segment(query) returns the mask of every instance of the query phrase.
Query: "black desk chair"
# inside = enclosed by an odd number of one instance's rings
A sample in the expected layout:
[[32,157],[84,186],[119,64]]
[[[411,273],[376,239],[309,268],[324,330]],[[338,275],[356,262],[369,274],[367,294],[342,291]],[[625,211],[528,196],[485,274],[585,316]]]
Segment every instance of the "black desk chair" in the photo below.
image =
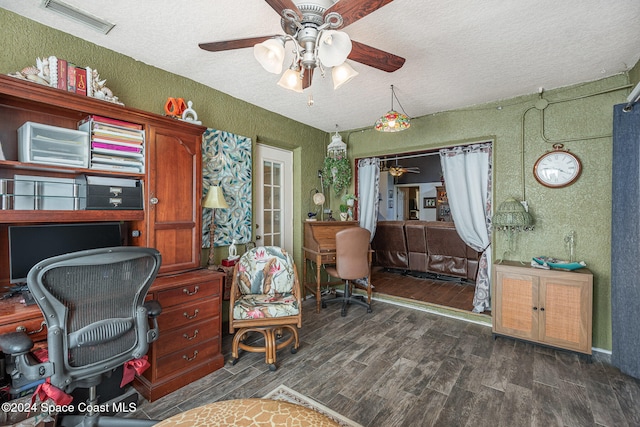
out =
[[[367,229],[360,227],[349,227],[336,233],[336,262],[335,266],[329,266],[325,267],[326,271],[330,276],[345,280],[345,289],[342,297],[338,297],[331,299],[322,298],[322,307],[325,308],[327,304],[333,303],[342,302],[341,316],[346,316],[347,307],[352,303],[358,304],[366,307],[368,313],[372,313],[371,303],[372,285],[370,282],[370,264],[369,260],[370,244],[370,233]],[[367,299],[366,303],[362,295],[352,295],[352,286],[354,282],[358,287],[364,286],[355,281],[358,279],[366,279]]]
[[[77,252],[54,257],[40,262],[30,270],[27,280],[28,287],[44,316],[47,328],[48,361],[39,363],[30,352],[34,344],[25,332],[14,332],[0,336],[0,347],[5,354],[10,354],[7,370],[15,387],[48,377],[51,384],[67,394],[77,388],[89,388],[88,408],[97,406],[96,386],[102,381],[103,376],[128,361],[140,358],[146,354],[150,343],[159,338],[156,317],[162,310],[156,301],[145,302],[145,298],[161,264],[161,254],[155,249],[135,247],[114,247]],[[99,413],[90,411],[82,415],[58,417],[59,425],[103,426],[154,425],[155,421],[101,417]],[[153,319],[154,328],[149,328],[149,318]]]

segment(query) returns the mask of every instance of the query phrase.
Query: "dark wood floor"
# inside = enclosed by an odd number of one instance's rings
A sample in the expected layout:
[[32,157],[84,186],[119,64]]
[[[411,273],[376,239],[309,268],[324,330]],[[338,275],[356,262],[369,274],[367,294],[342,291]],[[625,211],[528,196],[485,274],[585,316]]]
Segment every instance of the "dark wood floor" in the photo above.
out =
[[379,268],[374,268],[372,272],[372,281],[375,293],[383,295],[389,295],[409,299],[415,301],[424,302],[466,311],[471,311],[473,307],[473,300],[475,289],[475,283],[465,282],[453,278],[443,281],[443,277],[437,278],[425,275],[422,277],[403,274],[399,271],[392,271]]
[[[153,403],[143,402],[135,416],[163,419],[182,411],[214,401],[263,396],[282,383],[365,426],[447,426],[577,426],[640,426],[640,381],[620,373],[606,362],[606,355],[595,355],[591,363],[586,357],[505,338],[493,339],[490,327],[381,301],[374,301],[372,313],[368,314],[363,306],[350,306],[346,317],[340,317],[340,307],[331,305],[316,314],[314,298],[308,298],[303,305],[303,326],[300,331],[301,347],[295,355],[284,349],[278,354],[278,371],[268,370],[262,354],[242,353],[235,367],[228,363],[221,369]],[[223,353],[229,359],[231,336],[223,337]]]

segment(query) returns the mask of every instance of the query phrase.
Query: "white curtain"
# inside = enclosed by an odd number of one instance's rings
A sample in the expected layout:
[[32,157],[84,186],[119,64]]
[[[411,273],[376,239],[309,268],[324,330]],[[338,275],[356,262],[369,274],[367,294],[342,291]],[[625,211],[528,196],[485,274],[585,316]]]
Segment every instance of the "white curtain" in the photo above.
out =
[[491,242],[490,238],[491,216],[491,193],[492,189],[491,174],[492,163],[491,143],[486,143],[440,150],[440,159],[451,212],[456,229],[462,240],[475,250],[482,253],[479,263],[475,294],[473,302],[473,312],[481,312],[491,309],[490,290]]
[[376,158],[367,158],[358,160],[358,196],[359,222],[360,226],[369,230],[371,234],[371,240],[375,233],[378,212],[379,196],[380,159]]

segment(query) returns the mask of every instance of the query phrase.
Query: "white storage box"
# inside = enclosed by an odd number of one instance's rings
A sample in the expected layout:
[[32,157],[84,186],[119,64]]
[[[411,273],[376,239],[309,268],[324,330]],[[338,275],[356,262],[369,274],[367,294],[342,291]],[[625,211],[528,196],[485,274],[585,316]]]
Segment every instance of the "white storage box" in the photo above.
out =
[[89,136],[87,132],[30,122],[26,122],[18,130],[18,156],[20,162],[88,168],[89,162]]

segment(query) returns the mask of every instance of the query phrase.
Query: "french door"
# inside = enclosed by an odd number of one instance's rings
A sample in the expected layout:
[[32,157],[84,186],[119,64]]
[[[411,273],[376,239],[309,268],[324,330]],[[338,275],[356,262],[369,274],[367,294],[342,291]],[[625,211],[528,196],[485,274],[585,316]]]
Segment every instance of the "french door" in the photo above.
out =
[[291,253],[293,252],[293,221],[292,217],[293,207],[293,152],[261,144],[256,144],[256,158],[257,168],[255,176],[256,184],[255,238],[258,245],[272,246],[279,246]]

